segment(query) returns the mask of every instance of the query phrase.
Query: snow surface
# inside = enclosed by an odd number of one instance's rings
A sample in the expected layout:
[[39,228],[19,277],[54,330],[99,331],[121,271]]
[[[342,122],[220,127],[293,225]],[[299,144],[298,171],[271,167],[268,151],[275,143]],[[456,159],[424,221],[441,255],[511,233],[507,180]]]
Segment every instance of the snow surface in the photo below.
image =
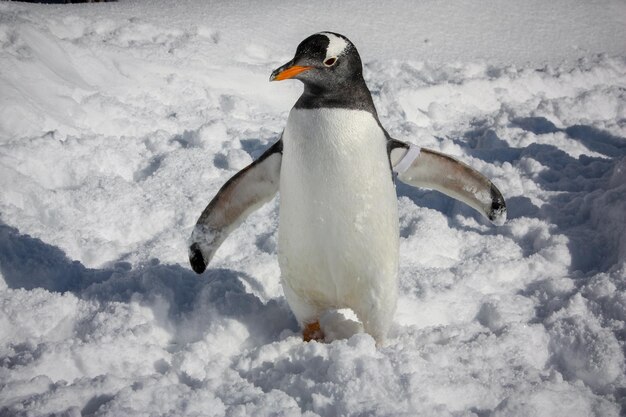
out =
[[[86,5],[41,5],[0,2],[0,402],[1,416],[315,415],[456,416],[616,416],[626,405],[624,352],[626,308],[626,6],[623,1],[515,1],[331,2],[299,3],[279,0],[245,5],[233,2],[126,2]],[[359,48],[381,120],[392,136],[459,157],[491,178],[507,198],[510,221],[495,228],[470,209],[442,195],[398,184],[401,233],[400,300],[388,344],[379,349],[348,312],[331,312],[322,320],[333,343],[303,343],[280,288],[276,249],[277,201],[262,207],[225,242],[206,274],[197,277],[187,266],[186,240],[198,215],[222,184],[276,139],[301,88],[297,82],[267,83],[270,71],[290,59],[300,40],[323,29],[346,34]]]

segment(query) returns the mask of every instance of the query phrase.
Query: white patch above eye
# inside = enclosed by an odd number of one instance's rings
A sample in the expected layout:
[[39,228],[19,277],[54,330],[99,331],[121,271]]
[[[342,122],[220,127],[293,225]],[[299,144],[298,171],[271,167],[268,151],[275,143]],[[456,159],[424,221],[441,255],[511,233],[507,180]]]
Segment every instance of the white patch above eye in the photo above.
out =
[[345,50],[349,43],[344,39],[334,34],[326,32],[322,32],[319,34],[326,36],[329,40],[329,44],[327,48],[325,60],[331,57],[337,57]]

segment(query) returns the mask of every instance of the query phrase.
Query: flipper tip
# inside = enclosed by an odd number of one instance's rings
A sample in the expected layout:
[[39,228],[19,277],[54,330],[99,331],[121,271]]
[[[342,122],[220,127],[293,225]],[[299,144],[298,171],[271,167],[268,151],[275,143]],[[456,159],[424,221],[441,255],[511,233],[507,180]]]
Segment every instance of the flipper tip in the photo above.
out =
[[502,226],[505,222],[507,218],[507,210],[505,201],[502,195],[498,189],[492,184],[491,187],[491,199],[492,201],[488,216],[487,216],[492,223],[498,226]]
[[206,269],[206,264],[203,257],[202,253],[200,249],[200,245],[197,243],[193,243],[189,248],[189,259],[192,269],[198,274],[202,274]]
[[494,209],[492,205],[492,209],[490,212],[488,217],[490,221],[494,224],[498,226],[502,226],[506,221],[507,217],[507,210],[505,205],[502,205],[495,209]]

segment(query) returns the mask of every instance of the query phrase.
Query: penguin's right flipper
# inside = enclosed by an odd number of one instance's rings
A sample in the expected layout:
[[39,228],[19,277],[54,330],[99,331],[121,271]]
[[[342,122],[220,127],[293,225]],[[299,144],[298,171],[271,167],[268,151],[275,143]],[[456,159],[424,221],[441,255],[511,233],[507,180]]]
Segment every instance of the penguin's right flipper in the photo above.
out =
[[278,191],[282,158],[282,139],[280,139],[256,160],[236,174],[225,183],[201,214],[194,228],[189,241],[189,260],[194,271],[199,274],[205,270],[217,250],[226,238],[249,214],[274,197]]
[[388,142],[390,162],[401,181],[413,186],[427,188],[436,190],[465,203],[481,213],[497,226],[505,223],[507,211],[505,201],[501,193],[493,183],[482,174],[464,163],[450,156],[431,150],[418,147],[393,139]]

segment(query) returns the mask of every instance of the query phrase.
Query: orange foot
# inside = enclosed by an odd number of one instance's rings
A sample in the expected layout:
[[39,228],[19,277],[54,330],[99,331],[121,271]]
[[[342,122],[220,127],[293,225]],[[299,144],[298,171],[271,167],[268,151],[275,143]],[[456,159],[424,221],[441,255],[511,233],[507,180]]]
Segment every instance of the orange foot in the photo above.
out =
[[324,341],[324,334],[322,330],[318,321],[316,321],[306,325],[303,330],[303,339],[306,343],[312,340],[319,341]]

